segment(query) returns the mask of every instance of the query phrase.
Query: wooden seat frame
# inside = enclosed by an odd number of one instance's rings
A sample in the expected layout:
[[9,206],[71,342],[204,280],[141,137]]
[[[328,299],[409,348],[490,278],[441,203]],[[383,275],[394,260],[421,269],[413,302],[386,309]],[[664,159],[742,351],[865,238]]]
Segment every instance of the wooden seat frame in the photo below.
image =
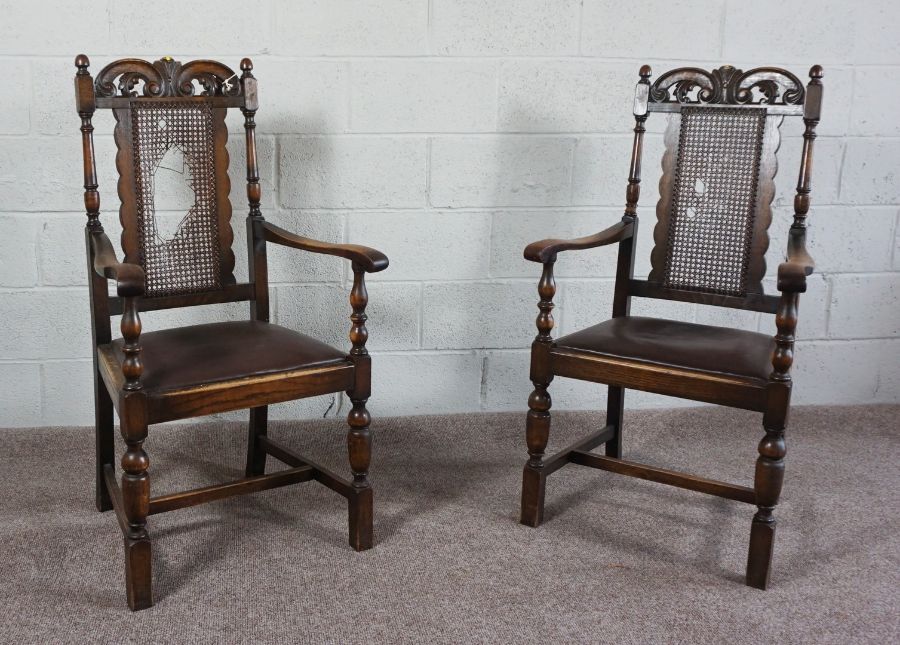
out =
[[[806,90],[793,74],[777,68],[759,68],[745,72],[726,66],[711,72],[695,68],[680,68],[664,74],[651,86],[651,68],[642,66],[634,103],[635,128],[623,220],[597,234],[573,240],[548,239],[531,244],[524,250],[525,259],[544,264],[539,286],[538,333],[532,345],[530,377],[535,387],[529,398],[526,431],[529,459],[524,468],[520,522],[536,528],[543,520],[546,478],[567,464],[572,463],[693,490],[758,506],[753,517],[745,583],[764,590],[769,582],[776,524],[774,512],[783,484],[785,447],[784,432],[788,415],[792,381],[790,376],[799,298],[815,265],[805,248],[806,220],[809,208],[812,154],[822,97],[822,67],[813,65]],[[799,176],[785,262],[777,268],[778,297],[751,290],[742,297],[669,288],[656,281],[634,279],[634,254],[645,123],[650,112],[678,114],[684,106],[694,104],[766,109],[768,117],[775,117],[775,137],[782,116],[802,116],[805,125]],[[559,252],[594,248],[618,243],[618,256],[612,317],[629,316],[632,297],[659,298],[744,309],[775,314],[776,332],[771,374],[766,382],[668,365],[588,353],[558,346],[551,335],[555,292],[554,266]],[[622,459],[624,388],[630,388],[762,412],[765,435],[759,444],[753,488],[725,483]],[[549,386],[555,375],[608,384],[607,425],[549,457],[544,458],[551,424]],[[758,198],[767,218],[757,223],[765,237],[774,185],[776,138],[767,167],[760,170],[770,181]],[[676,140],[668,142],[660,204],[665,205],[665,192],[671,190]],[[758,255],[759,279],[764,275],[767,238]],[[663,206],[656,213],[661,222],[670,215]],[[605,456],[590,452],[605,443]]]
[[[151,544],[147,526],[147,516],[225,498],[315,480],[348,499],[349,542],[357,552],[373,546],[373,492],[368,477],[371,451],[367,402],[370,395],[371,363],[367,350],[365,273],[383,270],[389,262],[381,252],[363,246],[322,242],[295,235],[265,221],[260,210],[261,195],[256,146],[257,84],[250,59],[242,59],[240,77],[223,64],[203,59],[182,64],[168,57],[152,63],[138,59],[120,59],[105,67],[94,82],[86,55],[76,57],[75,93],[81,125],[84,168],[84,201],[87,213],[86,240],[92,320],[96,430],[96,505],[99,511],[114,510],[124,537],[127,600],[132,611],[152,606]],[[145,271],[127,230],[122,235],[127,257],[120,263],[99,219],[100,202],[93,142],[92,116],[97,108],[113,109],[118,120],[128,119],[133,105],[165,101],[169,105],[209,104],[217,118],[214,125],[217,187],[225,192],[216,213],[222,226],[228,226],[220,251],[228,255],[233,268],[224,117],[226,108],[239,108],[244,116],[247,170],[249,282],[237,284],[229,273],[221,288],[193,293],[145,297]],[[350,349],[345,360],[286,372],[249,374],[244,378],[162,392],[147,391],[142,385],[141,311],[242,301],[249,301],[251,320],[269,322],[269,306],[266,243],[350,259],[352,266]],[[143,446],[150,424],[246,408],[251,409],[245,479],[157,497],[150,497],[149,460]],[[346,391],[352,403],[347,440],[352,479],[345,479],[267,437],[268,404],[342,391]],[[123,225],[134,220],[133,186],[125,175],[131,154],[117,138]],[[117,480],[114,458],[114,410],[118,413],[126,450],[121,460],[121,485]],[[113,351],[110,316],[121,315],[124,361]],[[271,456],[291,467],[271,474],[265,473],[266,456]],[[117,296],[108,296],[107,280],[115,282]],[[196,84],[204,91],[194,97]],[[134,88],[142,82],[142,95]]]

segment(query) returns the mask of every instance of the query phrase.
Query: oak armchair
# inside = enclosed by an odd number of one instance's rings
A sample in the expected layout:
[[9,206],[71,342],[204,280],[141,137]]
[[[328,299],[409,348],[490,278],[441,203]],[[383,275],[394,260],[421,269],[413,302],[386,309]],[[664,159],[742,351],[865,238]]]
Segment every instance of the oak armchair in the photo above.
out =
[[[202,59],[183,64],[167,57],[152,63],[138,59],[122,59],[109,64],[93,80],[86,55],[76,57],[75,93],[82,134],[88,268],[92,325],[96,427],[96,504],[99,511],[115,510],[124,538],[127,601],[133,611],[152,606],[151,550],[147,516],[228,497],[315,479],[348,499],[350,545],[358,551],[373,546],[373,492],[367,476],[370,462],[370,416],[365,406],[370,394],[371,365],[367,349],[365,273],[384,270],[389,262],[383,253],[363,246],[327,243],[295,235],[263,220],[255,132],[257,84],[250,59],[242,59],[240,77],[222,63]],[[143,445],[150,424],[220,412],[250,408],[246,477],[237,481],[159,497],[150,497],[149,459]],[[345,352],[270,322],[266,246],[270,243],[351,260],[354,279],[351,291],[350,352]],[[347,440],[352,480],[347,480],[302,457],[267,436],[268,404],[346,390],[352,403]],[[239,283],[235,278],[225,114],[232,107],[244,114],[247,168],[249,282]],[[120,263],[99,219],[100,204],[93,141],[92,116],[97,108],[112,110],[116,120],[115,134],[124,261]],[[164,232],[155,202],[155,174],[165,155],[177,149],[190,173],[193,204],[170,236]],[[250,320],[188,326],[141,334],[140,312],[239,301],[250,303]],[[114,461],[113,411],[118,412],[125,445],[120,486]],[[268,454],[291,467],[265,475]],[[121,339],[112,339],[110,317],[121,314]],[[109,296],[107,281],[115,281],[116,296]]]
[[[776,524],[774,513],[783,483],[786,426],[792,384],[790,372],[799,299],[815,266],[805,247],[812,153],[822,98],[822,67],[812,66],[806,89],[790,71],[762,67],[744,72],[728,66],[712,71],[684,67],[665,73],[651,84],[651,68],[642,66],[634,103],[635,128],[623,220],[595,235],[572,240],[544,240],[528,245],[524,258],[543,264],[536,338],[532,344],[531,377],[535,389],[529,397],[526,430],[529,459],[524,468],[520,522],[535,527],[543,521],[546,478],[568,462],[673,485],[755,505],[746,573],[746,584],[763,589],[768,585]],[[624,390],[628,388],[762,412],[765,435],[759,444],[753,487],[739,486],[622,460]],[[553,336],[554,265],[559,253],[617,244],[616,278],[611,320],[554,340]],[[777,267],[778,296],[765,294],[762,286],[782,118],[802,116],[805,126],[799,177],[785,262]],[[545,458],[551,422],[549,385],[556,376],[608,384],[607,424],[553,456]],[[634,278],[634,255],[644,132],[649,113],[669,114],[650,273],[646,281]],[[666,299],[775,314],[775,335],[629,315],[633,297]],[[590,452],[603,443],[605,455]]]

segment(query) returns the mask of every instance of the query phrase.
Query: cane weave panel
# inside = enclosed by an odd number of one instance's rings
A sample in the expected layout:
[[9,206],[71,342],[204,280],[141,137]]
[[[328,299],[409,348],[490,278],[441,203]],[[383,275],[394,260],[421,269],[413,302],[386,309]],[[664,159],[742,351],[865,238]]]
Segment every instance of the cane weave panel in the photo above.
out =
[[681,125],[669,221],[664,280],[664,285],[670,288],[739,296],[745,295],[757,197],[757,191],[766,119],[766,109],[692,107],[684,106],[681,110]]
[[[146,273],[146,294],[151,297],[197,293],[221,288],[213,127],[211,107],[208,103],[155,102],[132,107],[132,128],[140,251],[140,261]],[[172,147],[180,150],[190,171],[190,185],[194,194],[194,202],[171,240],[163,239],[157,231],[154,198],[154,178],[160,162]]]

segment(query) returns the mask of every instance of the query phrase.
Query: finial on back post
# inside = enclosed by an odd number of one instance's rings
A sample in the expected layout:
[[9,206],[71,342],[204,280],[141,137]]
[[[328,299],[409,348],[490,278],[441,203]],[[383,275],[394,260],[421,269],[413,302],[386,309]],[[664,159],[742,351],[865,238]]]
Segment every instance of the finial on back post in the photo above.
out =
[[245,102],[242,110],[247,118],[248,115],[252,123],[252,116],[258,108],[258,101],[256,80],[252,73],[253,65],[250,58],[246,57],[240,61],[240,69],[242,70],[241,81]]
[[815,138],[814,127],[820,119],[823,88],[822,78],[824,77],[824,71],[821,65],[813,65],[809,71],[810,80],[806,89],[806,95],[804,101],[804,119],[808,125],[812,124],[813,128],[808,128],[807,134],[811,138]]
[[821,80],[824,75],[823,68],[819,65],[813,65],[809,72],[810,80],[807,86],[803,104],[803,118],[805,126],[798,183],[794,201],[794,219],[791,229],[806,229],[806,218],[810,207],[811,175],[813,145],[816,138],[816,127],[820,121],[822,100],[824,87]]
[[84,203],[88,220],[87,227],[92,230],[103,231],[99,219],[100,200],[98,190],[98,184],[93,144],[93,127],[91,121],[96,106],[93,80],[88,70],[90,63],[89,58],[83,54],[79,54],[75,59],[74,63],[78,70],[74,78],[75,96],[75,106],[81,122],[82,146],[84,165]]
[[80,54],[76,56],[74,64],[78,70],[77,74],[82,75],[87,75],[90,62],[88,56],[84,54]]
[[628,184],[626,191],[626,205],[622,220],[627,223],[634,222],[637,216],[637,205],[640,193],[641,171],[641,163],[643,144],[643,136],[645,132],[644,124],[648,116],[648,107],[650,96],[650,77],[653,71],[649,65],[644,64],[639,69],[640,81],[636,84],[633,111],[635,119],[634,136]]

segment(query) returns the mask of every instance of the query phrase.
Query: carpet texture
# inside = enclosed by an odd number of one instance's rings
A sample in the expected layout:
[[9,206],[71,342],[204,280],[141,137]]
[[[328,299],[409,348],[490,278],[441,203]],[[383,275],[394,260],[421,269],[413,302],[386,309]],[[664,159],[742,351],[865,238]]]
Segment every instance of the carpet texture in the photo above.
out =
[[[787,468],[770,590],[763,592],[742,585],[752,506],[571,465],[549,477],[545,523],[536,530],[517,524],[521,468],[525,458],[523,413],[383,419],[373,421],[376,548],[357,554],[348,547],[345,500],[314,482],[151,517],[156,607],[133,615],[126,609],[121,535],[112,513],[98,514],[93,507],[93,438],[88,428],[0,430],[0,641],[7,643],[381,643],[404,642],[829,643],[900,643],[900,468],[900,406],[795,408],[788,430]],[[626,457],[741,483],[750,483],[761,427],[761,415],[710,407],[626,413]],[[154,495],[242,476],[246,430],[240,424],[153,427],[147,443]],[[342,421],[273,424],[269,434],[326,465],[347,473]],[[550,447],[561,447],[603,422],[600,413],[555,413]]]

